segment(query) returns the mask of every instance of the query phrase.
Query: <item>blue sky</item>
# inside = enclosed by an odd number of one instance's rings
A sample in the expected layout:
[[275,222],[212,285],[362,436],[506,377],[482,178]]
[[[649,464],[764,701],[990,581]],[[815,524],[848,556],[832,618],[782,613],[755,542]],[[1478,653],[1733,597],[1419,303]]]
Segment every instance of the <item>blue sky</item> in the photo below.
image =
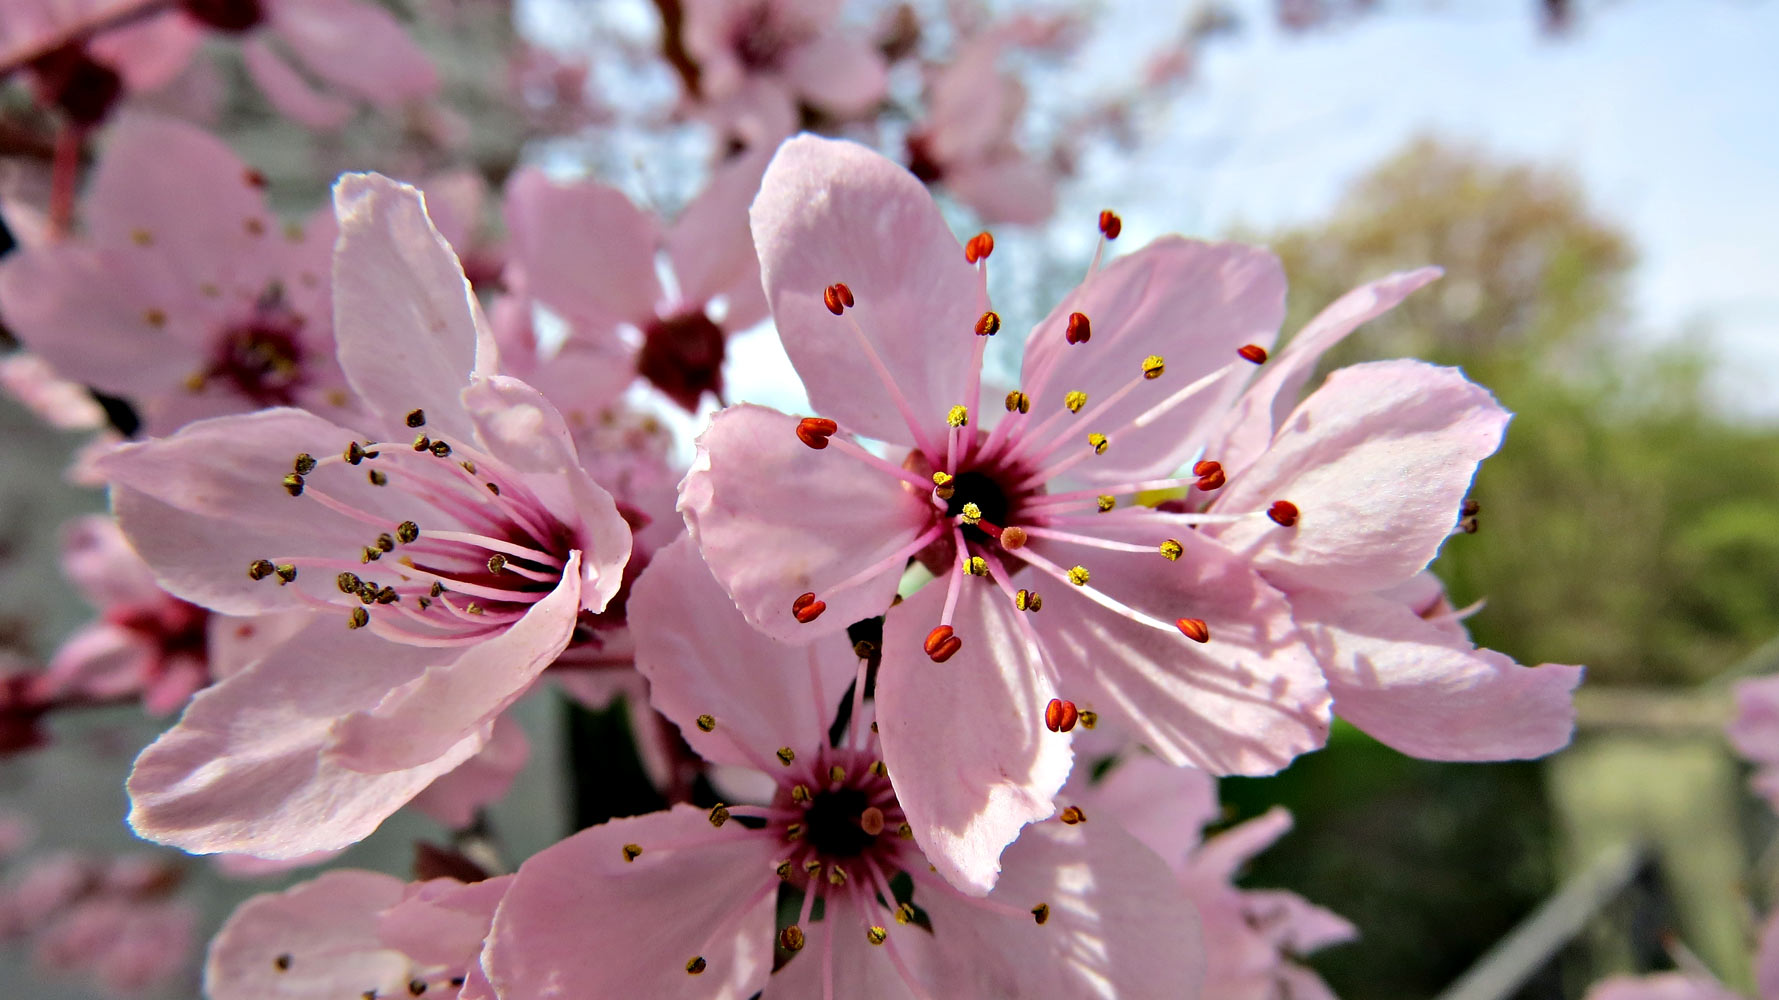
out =
[[[1150,212],[1159,230],[1216,233],[1239,221],[1266,227],[1315,219],[1333,206],[1346,183],[1420,133],[1472,143],[1492,153],[1565,167],[1579,176],[1595,209],[1626,227],[1638,242],[1642,261],[1634,279],[1639,337],[1676,337],[1703,324],[1715,331],[1706,343],[1723,360],[1716,379],[1721,404],[1735,412],[1779,419],[1779,120],[1779,4],[1749,0],[1626,0],[1588,5],[1578,31],[1560,40],[1541,35],[1525,0],[1472,0],[1440,3],[1385,3],[1385,12],[1310,37],[1281,35],[1265,14],[1270,2],[1238,4],[1255,13],[1241,37],[1211,44],[1193,94],[1175,103],[1126,189],[1162,192]],[[1151,35],[1156,3],[1122,2],[1111,4],[1109,30]]]

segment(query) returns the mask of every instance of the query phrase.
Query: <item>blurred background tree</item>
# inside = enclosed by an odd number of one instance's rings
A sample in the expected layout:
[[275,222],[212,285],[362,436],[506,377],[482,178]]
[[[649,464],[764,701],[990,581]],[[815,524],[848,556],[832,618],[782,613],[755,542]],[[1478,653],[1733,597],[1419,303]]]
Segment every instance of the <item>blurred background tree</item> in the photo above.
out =
[[[1355,182],[1331,217],[1314,225],[1254,236],[1278,250],[1290,281],[1288,332],[1347,290],[1387,272],[1437,262],[1447,276],[1361,330],[1326,360],[1326,367],[1407,355],[1462,367],[1516,413],[1502,450],[1483,465],[1473,495],[1482,505],[1480,533],[1454,537],[1436,565],[1456,604],[1487,602],[1468,622],[1476,640],[1527,662],[1586,663],[1589,687],[1690,688],[1720,673],[1779,631],[1779,430],[1739,421],[1715,409],[1706,377],[1715,358],[1704,331],[1690,330],[1661,346],[1637,334],[1628,289],[1636,247],[1561,171],[1495,160],[1478,152],[1423,138]],[[1253,883],[1284,885],[1332,905],[1361,927],[1362,941],[1318,955],[1314,964],[1348,1000],[1434,996],[1464,972],[1597,847],[1601,824],[1577,836],[1573,805],[1548,791],[1544,764],[1481,767],[1409,760],[1342,725],[1325,753],[1307,756],[1276,778],[1225,781],[1223,795],[1233,817],[1247,817],[1282,802],[1298,816],[1298,832],[1256,861]],[[1599,962],[1554,964],[1521,990],[1519,997],[1579,997]],[[1732,880],[1747,869],[1732,817],[1690,816],[1697,849],[1718,833]],[[1720,922],[1714,949],[1692,942],[1708,959],[1743,946]],[[1647,755],[1628,785],[1659,787],[1664,779]],[[1594,787],[1592,810],[1612,807],[1612,790]],[[1595,786],[1618,781],[1611,767],[1592,766]],[[1721,739],[1710,730],[1706,750],[1722,759]],[[1735,772],[1726,761],[1721,771],[1731,799]],[[1684,916],[1688,885],[1675,885]]]

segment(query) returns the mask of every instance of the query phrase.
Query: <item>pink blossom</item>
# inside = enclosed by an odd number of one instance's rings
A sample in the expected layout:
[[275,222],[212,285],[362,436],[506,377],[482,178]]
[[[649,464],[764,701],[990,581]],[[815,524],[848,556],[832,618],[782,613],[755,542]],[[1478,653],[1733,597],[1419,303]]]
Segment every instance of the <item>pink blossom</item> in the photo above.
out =
[[[865,666],[839,634],[800,648],[778,644],[748,627],[704,567],[688,540],[662,551],[639,583],[631,606],[640,668],[651,682],[654,703],[707,761],[763,771],[775,786],[767,806],[683,807],[590,828],[524,863],[497,914],[484,964],[500,997],[531,998],[562,989],[584,996],[684,996],[853,997],[1191,995],[1202,966],[1194,916],[1156,859],[1110,824],[1036,826],[1008,851],[1006,876],[986,900],[964,896],[930,872],[908,834],[891,775],[884,772],[860,688],[854,687],[848,724],[837,744],[829,742],[829,721],[843,702],[849,678],[862,686]],[[775,928],[776,898],[786,886],[802,905],[791,927]],[[787,965],[773,974],[774,938],[792,955]],[[616,948],[589,948],[588,941],[612,941]]]
[[228,628],[237,623],[219,618],[213,623],[208,610],[170,595],[155,583],[151,569],[135,554],[114,521],[100,515],[71,520],[63,529],[63,561],[66,574],[100,612],[100,620],[76,630],[51,659],[38,684],[42,697],[49,701],[84,700],[103,702],[138,696],[149,715],[164,715],[181,708],[190,696],[209,681],[208,635],[212,628]]
[[910,170],[925,183],[939,185],[989,223],[1036,224],[1049,218],[1055,207],[1056,169],[1020,149],[1014,137],[1027,101],[1024,88],[1016,77],[1001,70],[998,64],[1009,44],[1008,31],[983,32],[962,46],[950,62],[933,73],[928,88],[928,118],[907,139]]
[[[751,211],[764,280],[780,335],[822,419],[739,405],[716,415],[681,491],[681,508],[706,560],[751,623],[777,638],[807,641],[885,612],[912,557],[940,577],[888,613],[878,699],[885,757],[923,850],[946,877],[979,893],[993,885],[997,852],[1024,824],[1050,815],[1070,762],[1067,732],[1082,712],[1127,728],[1165,760],[1221,773],[1269,774],[1325,740],[1334,678],[1361,725],[1402,736],[1398,744],[1431,754],[1544,751],[1567,740],[1576,669],[1531,670],[1428,638],[1370,597],[1419,574],[1453,528],[1476,464],[1497,445],[1507,414],[1457,371],[1405,360],[1356,367],[1331,380],[1274,430],[1273,409],[1301,384],[1301,363],[1432,275],[1398,275],[1350,294],[1306,327],[1293,349],[1249,383],[1283,316],[1284,282],[1277,259],[1259,248],[1163,238],[1090,274],[1033,332],[1004,417],[988,429],[979,372],[987,341],[1000,327],[985,293],[985,236],[960,249],[919,181],[879,156],[853,144],[801,136],[780,148]],[[1473,731],[1457,735],[1391,712],[1477,720]],[[1327,626],[1313,635],[1299,628],[1298,591]],[[1161,509],[1132,502],[1155,490],[1185,495]],[[856,444],[855,435],[885,442],[887,459]]]
[[105,857],[64,852],[34,859],[0,886],[0,936],[28,939],[37,962],[47,969],[90,977],[111,994],[136,994],[169,982],[187,966],[197,914],[190,905],[173,895],[183,877],[179,869],[161,860],[139,856]]
[[194,127],[167,120],[135,118],[118,123],[83,203],[85,238],[24,249],[0,263],[0,312],[18,337],[61,376],[135,403],[149,433],[167,433],[193,419],[272,405],[301,405],[344,416],[347,396],[334,356],[326,264],[335,233],[331,214],[318,214],[304,227],[285,227],[266,209],[262,178],[219,141]]
[[1280,807],[1205,839],[1201,831],[1219,817],[1215,778],[1197,769],[1171,767],[1149,755],[1137,754],[1118,762],[1095,786],[1078,777],[1070,785],[1088,817],[1119,823],[1167,862],[1200,913],[1208,965],[1202,1000],[1333,1000],[1333,995],[1315,973],[1294,960],[1319,949],[1355,939],[1357,931],[1348,921],[1289,892],[1278,890],[1241,890],[1233,882],[1242,867],[1291,829],[1291,815]]
[[335,186],[341,233],[334,263],[339,361],[366,414],[353,430],[302,410],[282,408],[194,423],[170,438],[125,446],[102,461],[123,530],[169,591],[216,611],[235,614],[307,610],[315,619],[294,638],[196,697],[177,726],[142,754],[131,777],[132,823],[141,834],[200,853],[235,851],[279,859],[342,846],[365,836],[392,811],[486,746],[492,724],[571,643],[583,615],[599,613],[618,590],[630,547],[630,533],[609,495],[586,475],[561,415],[533,388],[497,371],[494,344],[456,259],[426,218],[418,191],[374,175],[348,175]]
[[1767,800],[1774,809],[1779,810],[1779,675],[1738,681],[1735,691],[1735,716],[1727,729],[1728,738],[1740,755],[1757,765],[1757,770],[1752,782],[1754,789]]
[[[685,409],[693,410],[706,393],[720,397],[727,336],[755,324],[766,315],[756,261],[747,231],[747,206],[757,188],[768,154],[747,153],[717,166],[706,188],[667,229],[615,189],[593,180],[558,185],[534,167],[521,171],[508,185],[505,216],[513,235],[514,255],[533,297],[571,323],[572,335],[553,362],[576,368],[588,382],[587,396],[612,401],[633,375],[640,375]],[[656,257],[662,253],[671,264],[675,285],[665,289],[656,278]]]
[[810,106],[834,118],[844,119],[865,114],[882,99],[887,83],[885,62],[863,31],[838,23],[838,0],[687,0],[684,5],[683,44],[697,67],[697,98],[709,102],[722,101],[745,89],[750,82],[763,81],[782,91],[790,102]]
[[42,358],[23,352],[16,352],[0,360],[0,388],[40,419],[59,430],[95,430],[107,423],[103,409],[83,386],[59,377]]
[[509,876],[467,884],[444,878],[410,884],[382,873],[340,868],[280,893],[258,895],[237,909],[211,944],[205,971],[205,989],[211,1000],[261,1000],[271,997],[324,999],[362,997],[441,996],[458,1000],[483,1000],[493,997],[477,959],[494,912],[513,877]]

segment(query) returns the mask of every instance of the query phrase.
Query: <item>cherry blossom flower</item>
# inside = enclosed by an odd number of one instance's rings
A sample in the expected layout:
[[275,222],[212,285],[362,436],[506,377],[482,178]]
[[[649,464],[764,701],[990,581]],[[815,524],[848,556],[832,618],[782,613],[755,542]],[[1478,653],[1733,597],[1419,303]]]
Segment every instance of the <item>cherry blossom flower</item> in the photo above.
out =
[[193,907],[176,896],[183,872],[163,860],[142,856],[109,857],[71,852],[61,852],[29,859],[0,888],[0,937],[28,940],[37,963],[47,969],[88,976],[111,994],[133,995],[168,983],[187,967],[197,915]]
[[0,263],[0,313],[22,342],[63,376],[133,402],[150,433],[167,433],[193,419],[275,405],[299,405],[343,415],[348,398],[334,355],[327,274],[334,229],[331,213],[319,213],[303,227],[285,227],[266,209],[262,178],[216,139],[191,126],[167,120],[134,118],[118,123],[83,204],[85,238],[26,248]]
[[996,65],[1009,44],[1007,31],[986,31],[962,45],[951,62],[934,72],[928,88],[928,118],[907,139],[909,168],[922,182],[939,185],[989,223],[1035,224],[1050,218],[1055,206],[1056,168],[1025,153],[1013,138],[1025,105],[1025,90],[1019,80]]
[[1233,882],[1241,867],[1291,829],[1291,815],[1280,807],[1205,839],[1203,829],[1220,817],[1214,777],[1193,768],[1174,768],[1144,753],[1123,758],[1092,785],[1077,775],[1065,794],[1085,816],[1118,823],[1167,862],[1201,916],[1207,961],[1203,1000],[1333,1000],[1333,994],[1314,972],[1292,960],[1322,948],[1354,939],[1358,932],[1348,921],[1285,890],[1239,890]]
[[587,476],[559,414],[534,388],[497,371],[494,344],[456,259],[426,218],[418,191],[375,175],[347,175],[335,188],[341,231],[334,267],[338,358],[367,415],[352,429],[289,407],[197,422],[168,438],[125,446],[102,461],[123,530],[169,591],[212,610],[236,614],[308,610],[318,617],[289,642],[196,697],[178,724],[141,755],[131,776],[132,824],[143,835],[201,853],[230,850],[278,859],[343,846],[367,835],[386,815],[486,746],[492,724],[574,640],[582,617],[599,613],[619,588],[631,536],[610,495]]
[[462,1000],[487,1000],[493,996],[477,960],[495,910],[513,878],[508,876],[465,884],[446,877],[412,884],[382,873],[340,868],[280,893],[258,895],[238,908],[211,944],[205,971],[205,990],[210,1000],[261,1000],[268,997],[332,998],[440,996]]
[[1752,780],[1752,786],[1774,809],[1779,810],[1779,675],[1743,680],[1737,683],[1735,691],[1736,714],[1727,729],[1729,739],[1740,755],[1757,765],[1757,770]]
[[[620,191],[596,181],[555,184],[536,168],[523,169],[509,184],[505,215],[513,235],[514,255],[533,297],[571,323],[572,335],[551,364],[574,367],[593,387],[585,395],[612,400],[634,374],[648,380],[681,407],[694,411],[706,393],[720,398],[727,337],[758,322],[767,313],[747,228],[747,210],[769,155],[754,151],[725,162],[716,168],[707,187],[665,232],[655,218],[633,206]],[[676,284],[665,289],[656,278],[656,255],[668,258]]]
[[810,106],[834,118],[847,119],[870,111],[883,97],[887,83],[885,62],[863,32],[838,23],[838,0],[687,0],[684,6],[683,40],[687,53],[696,64],[697,97],[704,102],[721,102],[754,83],[765,83],[790,103]]
[[[1401,730],[1399,745],[1445,751],[1433,726],[1473,717],[1475,734],[1445,736],[1469,752],[1551,748],[1568,740],[1574,668],[1533,670],[1435,642],[1367,600],[1418,575],[1453,530],[1476,463],[1496,448],[1508,415],[1457,371],[1405,360],[1347,368],[1273,427],[1315,354],[1437,273],[1398,275],[1351,293],[1310,323],[1279,362],[1248,384],[1283,318],[1284,281],[1277,260],[1260,248],[1165,238],[1090,273],[1033,332],[1004,417],[988,429],[979,371],[987,339],[1001,327],[985,296],[987,233],[960,249],[918,180],[854,144],[802,136],[780,147],[751,212],[766,290],[781,337],[821,417],[800,418],[755,406],[734,406],[715,417],[681,492],[681,509],[711,568],[752,624],[779,638],[806,641],[885,611],[912,558],[940,577],[888,613],[878,696],[884,753],[924,851],[945,876],[980,893],[993,884],[996,852],[1026,823],[1049,815],[1069,766],[1067,730],[1107,717],[1170,761],[1219,773],[1268,774],[1325,741],[1331,700],[1323,665],[1337,668],[1361,727]],[[1298,596],[1325,622],[1315,636],[1299,630]],[[1165,509],[1132,502],[1156,490],[1188,495]],[[885,442],[887,458],[856,443],[856,436]],[[1101,232],[1115,238],[1122,222],[1105,212]],[[1349,673],[1364,658],[1377,664],[1368,678]],[[1426,713],[1426,723],[1392,717],[1403,710]]]
[[[800,648],[777,643],[746,626],[687,539],[664,550],[637,585],[631,611],[640,668],[650,679],[654,701],[706,760],[764,772],[774,787],[768,806],[683,807],[592,827],[524,863],[497,914],[484,964],[500,997],[533,997],[566,987],[578,995],[775,997],[1104,996],[1192,995],[1202,967],[1194,915],[1153,856],[1110,824],[1036,826],[1008,851],[1006,877],[986,900],[964,896],[929,871],[913,841],[869,726],[863,664],[839,634]],[[781,891],[801,905],[794,922],[775,928],[774,914]],[[843,701],[852,707],[838,739],[830,738],[830,719]],[[775,939],[790,961],[772,973]],[[594,939],[622,943],[614,949],[588,949]],[[849,678],[855,682],[850,703],[842,697]]]

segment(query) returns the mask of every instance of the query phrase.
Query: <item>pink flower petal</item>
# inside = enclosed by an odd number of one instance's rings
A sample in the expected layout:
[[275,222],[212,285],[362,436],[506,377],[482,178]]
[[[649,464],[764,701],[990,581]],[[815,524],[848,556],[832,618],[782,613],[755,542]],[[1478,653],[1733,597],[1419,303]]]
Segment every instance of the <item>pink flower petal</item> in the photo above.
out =
[[[1082,790],[1084,810],[1092,817],[1108,817],[1163,859],[1176,872],[1184,866],[1188,855],[1201,844],[1203,829],[1221,816],[1216,779],[1196,768],[1173,766],[1151,755],[1138,752],[1119,762],[1096,784]],[[1086,777],[1078,775],[1071,778],[1070,789],[1087,785]]]
[[508,182],[504,213],[512,235],[514,260],[524,269],[531,293],[541,302],[578,327],[604,329],[626,323],[643,326],[653,319],[661,293],[653,259],[662,239],[655,218],[635,207],[621,191],[591,179],[568,184],[553,183],[537,168],[525,168]]
[[344,766],[364,772],[385,772],[424,767],[466,741],[476,741],[483,728],[520,697],[568,645],[581,609],[579,551],[571,552],[564,565],[561,580],[549,595],[533,604],[520,620],[450,658],[437,655],[423,673],[393,689],[365,710],[351,713],[336,725],[330,755]]
[[95,59],[115,69],[123,78],[126,89],[134,93],[144,93],[158,90],[172,82],[186,69],[204,41],[204,31],[188,17],[170,13],[153,15],[103,31],[88,38],[87,49]]
[[1779,764],[1779,675],[1740,680],[1735,687],[1736,715],[1727,728],[1727,735],[1737,752],[1749,760],[1761,764]]
[[964,586],[952,624],[963,645],[945,664],[932,663],[922,649],[929,630],[939,621],[944,585],[929,585],[891,611],[886,620],[882,663],[875,694],[884,761],[916,841],[939,874],[964,892],[982,896],[995,886],[1002,851],[1024,826],[1053,814],[1055,796],[1067,777],[1073,757],[1068,738],[1045,729],[1044,708],[1055,695],[1037,651],[1018,629],[1011,604],[990,586]]
[[450,772],[440,777],[413,799],[412,806],[449,828],[462,829],[472,825],[478,810],[503,798],[529,759],[530,747],[522,728],[508,713],[495,718],[488,741],[481,751]]
[[[777,639],[804,642],[881,613],[889,606],[906,561],[888,558],[920,537],[932,513],[928,500],[904,487],[900,479],[832,447],[815,452],[796,437],[797,418],[746,403],[720,412],[699,440],[699,454],[681,487],[680,508],[705,560],[751,624]],[[811,591],[828,606],[817,620],[800,624],[791,612],[794,600]],[[881,562],[879,570],[840,591],[833,587]]]
[[327,753],[337,719],[378,702],[389,691],[423,673],[439,651],[387,643],[328,616],[265,659],[196,695],[179,722],[138,757],[129,781],[132,826],[141,836],[197,853],[238,852],[279,859],[345,846],[366,837],[387,817],[438,777],[477,753],[486,737],[478,732],[413,770],[368,774],[348,769]]
[[405,430],[404,415],[417,407],[425,410],[428,432],[468,440],[473,430],[459,396],[472,375],[490,374],[499,366],[492,338],[481,318],[479,305],[455,255],[427,218],[419,191],[376,174],[346,174],[335,184],[334,199],[340,230],[334,257],[335,334],[340,364],[353,388],[391,430]]
[[1594,985],[1585,996],[1584,1000],[1745,1000],[1740,995],[1705,976],[1678,972],[1672,972],[1642,977],[1619,976],[1608,979]]
[[461,969],[476,963],[497,908],[516,876],[508,875],[466,884],[449,878],[441,878],[406,887],[404,899],[379,913],[377,935],[382,943],[403,953],[417,966]]
[[[59,376],[133,399],[181,391],[182,380],[203,368],[208,360],[192,335],[192,317],[180,310],[185,293],[175,290],[171,270],[159,264],[143,267],[123,252],[75,245],[59,245],[9,255],[0,265],[0,315],[25,346],[43,359]],[[160,327],[150,321],[159,309]]]
[[267,7],[272,30],[288,45],[302,63],[322,79],[354,95],[385,108],[395,108],[408,101],[432,96],[439,89],[438,75],[428,55],[386,9],[362,0],[286,0]]
[[1247,554],[1270,581],[1289,588],[1320,588],[1343,592],[1378,590],[1405,581],[1427,566],[1453,529],[1478,463],[1498,448],[1509,417],[1488,391],[1466,380],[1460,371],[1407,360],[1361,364],[1338,370],[1291,414],[1265,452],[1218,494],[1213,511],[1260,512],[1282,498],[1300,511],[1294,527],[1281,527],[1263,515],[1205,529],[1230,548]]
[[263,36],[247,39],[242,48],[242,55],[249,74],[277,111],[295,121],[317,131],[330,132],[339,129],[352,115],[352,107],[348,102],[316,90],[270,46]]
[[[834,906],[835,916],[805,926],[806,946],[796,958],[772,975],[766,986],[762,1000],[808,1000],[828,996],[874,1000],[926,1000],[933,994],[915,991],[897,969],[887,952],[891,946],[923,987],[934,985],[929,954],[933,949],[936,936],[915,924],[901,925],[884,918],[883,910],[867,915],[849,900]],[[886,945],[872,945],[867,937],[867,927],[881,926],[889,937]]]
[[[933,983],[950,996],[1079,998],[1196,996],[1206,968],[1196,912],[1159,858],[1113,824],[1090,822],[1073,826],[1049,822],[1030,828],[1006,850],[1002,879],[989,898],[1015,909],[1016,916],[990,915],[946,894],[916,892],[915,902],[927,910],[936,931],[932,949],[937,960]],[[1043,903],[1048,915],[1042,925],[1023,912]]]
[[1210,641],[1195,643],[1173,629],[1164,631],[1101,608],[1081,592],[1058,582],[1043,587],[1044,610],[1032,619],[1051,654],[1063,667],[1064,696],[1131,730],[1165,760],[1221,774],[1270,774],[1326,741],[1330,698],[1313,656],[1303,644],[1285,601],[1242,562],[1188,529],[1177,535],[1185,554],[1173,563],[1157,555],[1110,553],[1067,544],[1056,546],[1054,560],[1089,567],[1093,587],[1164,623],[1188,616],[1208,623]]
[[1268,445],[1276,427],[1282,424],[1321,356],[1361,325],[1390,310],[1415,291],[1441,276],[1442,270],[1430,267],[1406,272],[1398,272],[1348,292],[1311,319],[1262,370],[1236,404],[1223,416],[1220,432],[1212,436],[1212,450],[1231,478],[1245,469]]
[[[535,855],[522,865],[498,912],[483,965],[501,996],[541,998],[571,983],[576,996],[745,1000],[766,984],[771,968],[776,879],[772,873],[778,844],[746,836],[737,823],[715,832],[702,809],[681,805],[669,811],[613,821],[588,829]],[[695,957],[704,958],[704,971],[689,976],[686,965]],[[642,852],[628,861],[625,846],[635,844]],[[696,842],[681,851],[666,846],[677,842]],[[602,941],[618,946],[592,948],[588,943]]]
[[281,484],[298,451],[321,456],[336,452],[357,434],[306,412],[292,409],[273,409],[243,416],[216,418],[189,425],[173,437],[122,446],[98,460],[99,471],[113,484],[113,508],[122,529],[162,585],[182,598],[231,615],[306,608],[301,593],[313,587],[326,594],[334,575],[310,571],[289,587],[249,579],[246,566],[255,559],[313,553],[337,556],[342,519],[319,504],[301,502],[288,496]]
[[[785,745],[801,751],[814,748],[823,738],[858,661],[843,633],[831,633],[804,647],[776,642],[749,626],[703,562],[692,539],[684,536],[658,553],[636,583],[626,609],[636,647],[636,667],[650,682],[650,702],[678,726],[687,742],[704,760],[751,767]],[[708,713],[716,728],[707,734],[696,721]],[[689,617],[696,619],[697,627],[687,628]]]
[[720,295],[728,298],[728,309],[722,324],[727,331],[742,330],[765,318],[768,312],[749,226],[749,206],[760,188],[762,176],[771,156],[769,148],[749,150],[713,168],[705,189],[685,207],[665,237],[666,249],[680,287],[681,300],[690,305],[700,305]]
[[[1105,433],[1111,440],[1107,453],[1075,467],[1069,475],[1093,483],[1120,483],[1169,475],[1190,459],[1205,440],[1191,431],[1224,404],[1247,373],[1235,350],[1245,344],[1270,345],[1284,314],[1285,280],[1278,259],[1263,249],[1232,243],[1210,244],[1168,236],[1112,263],[1066,297],[1031,334],[1021,378],[1035,415],[1061,412],[1066,392],[1085,391],[1092,427],[1069,422],[1064,432],[1080,439],[1090,432]],[[1127,425],[1186,386],[1232,363],[1236,365],[1221,383],[1190,397],[1141,430]],[[1151,354],[1165,359],[1163,376],[1143,384],[1102,414],[1094,405],[1143,375],[1142,363]],[[1090,342],[1068,345],[1065,335],[1071,313],[1085,314],[1091,325]]]
[[340,868],[280,893],[256,896],[238,908],[211,943],[204,979],[206,995],[216,1000],[264,1000],[269,997],[314,998],[360,996],[373,990],[380,996],[394,996],[406,991],[411,965],[406,957],[377,943],[377,913],[401,902],[405,886],[401,880],[381,873]]
[[[224,142],[194,126],[169,119],[133,115],[122,118],[114,129],[82,208],[89,237],[95,245],[119,249],[141,246],[145,238],[156,257],[175,266],[194,286],[207,280],[227,289],[250,284],[256,293],[270,276],[265,245],[279,231],[279,221],[268,211],[261,188],[240,158]],[[242,273],[260,264],[261,272]]]
[[44,672],[35,679],[44,697],[89,697],[99,699],[114,699],[137,693],[146,682],[160,652],[145,636],[101,621],[77,629],[52,656]]
[[[767,296],[781,337],[816,409],[848,430],[895,443],[911,442],[909,427],[851,327],[856,322],[907,402],[914,420],[933,441],[943,441],[949,408],[965,402],[967,389],[976,378],[974,326],[988,306],[983,275],[965,261],[963,251],[925,188],[906,170],[861,145],[803,135],[784,142],[769,167],[750,214]],[[835,283],[847,284],[857,303],[838,318],[824,306],[823,290]]]
[[1581,667],[1550,664],[1527,668],[1492,650],[1479,649],[1423,620],[1405,606],[1366,595],[1303,593],[1291,598],[1301,621],[1313,626],[1337,714],[1398,751],[1426,759],[1477,761],[1532,758],[1551,753],[1570,743],[1576,719],[1572,693],[1583,677]]
[[824,33],[786,53],[783,74],[789,85],[811,104],[835,116],[844,118],[869,112],[884,96],[887,84],[887,73],[883,58],[868,38],[849,27]]
[[944,172],[943,182],[945,190],[969,207],[986,223],[1036,225],[1050,218],[1056,207],[1056,169],[1014,151],[990,159],[970,162]]
[[102,515],[89,515],[72,519],[64,524],[61,533],[63,571],[91,604],[102,609],[115,605],[155,603],[165,599],[150,569],[135,552],[113,519]]

